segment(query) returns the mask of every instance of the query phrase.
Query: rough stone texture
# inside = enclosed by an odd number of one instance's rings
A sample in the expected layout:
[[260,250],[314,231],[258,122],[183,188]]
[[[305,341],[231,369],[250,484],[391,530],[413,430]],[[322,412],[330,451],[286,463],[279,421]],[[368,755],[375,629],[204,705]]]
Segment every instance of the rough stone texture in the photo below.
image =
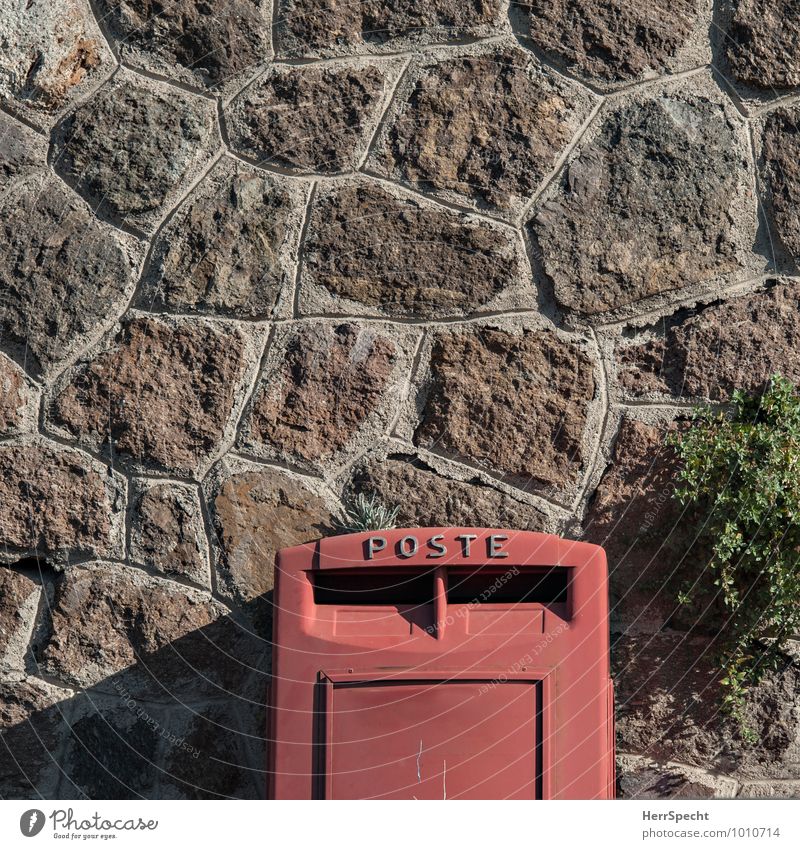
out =
[[624,754],[617,757],[617,768],[619,776],[618,798],[631,799],[693,799],[732,798],[737,795],[738,783],[733,779],[723,776],[713,775],[693,767],[674,763],[660,763],[650,759]]
[[25,379],[24,372],[14,363],[4,356],[0,355],[0,436],[6,436],[16,432],[22,427],[24,408],[29,401],[30,391]]
[[140,479],[132,508],[132,530],[130,546],[132,559],[167,575],[181,577],[210,588],[210,581],[207,550],[201,510],[196,492],[191,488],[170,482],[162,484]]
[[621,344],[617,350],[619,380],[622,387],[636,397],[663,394],[678,397],[701,397],[716,401],[729,401],[734,390],[760,391],[776,371],[796,382],[800,382],[800,335],[797,324],[800,313],[800,289],[795,284],[787,283],[722,303],[678,314],[668,319],[653,338],[637,344]]
[[217,89],[270,58],[271,3],[266,0],[206,0],[202,4],[191,0],[164,3],[157,0],[97,0],[104,23],[110,31],[124,60],[148,70],[191,83]]
[[699,18],[703,0],[658,0],[654,3],[643,3],[638,0],[607,0],[601,4],[593,0],[525,0],[520,6],[526,13],[526,33],[537,48],[550,58],[564,64],[570,72],[599,83],[615,83],[628,82],[674,68],[676,55],[685,45]]
[[[483,220],[454,213],[412,196],[393,193],[377,184],[365,182],[320,190],[316,195],[304,247],[303,284],[320,287],[336,297],[364,305],[384,315],[439,318],[465,315],[485,309],[522,274],[521,243],[510,233]],[[347,305],[335,302],[332,308],[347,309]]]
[[257,387],[252,405],[245,417],[240,442],[249,450],[300,463],[315,463],[342,451],[367,424],[385,423],[392,410],[389,403],[395,397],[394,378],[401,364],[408,361],[403,342],[387,328],[351,323],[326,323],[302,324],[293,329],[274,353]]
[[0,104],[25,113],[31,120],[46,121],[48,116],[86,94],[93,81],[101,79],[114,67],[113,58],[98,29],[87,1],[78,0],[0,0]]
[[0,113],[0,193],[4,192],[14,179],[26,177],[43,168],[46,160],[47,144],[43,137],[1,111]]
[[158,237],[149,271],[137,303],[143,308],[225,315],[245,319],[268,317],[273,312],[280,293],[293,285],[300,228],[306,200],[305,193],[295,185],[258,172],[240,163],[223,160],[183,204]]
[[395,63],[356,62],[289,67],[275,66],[234,99],[225,112],[232,147],[262,165],[283,167],[299,173],[313,172],[334,173],[354,169],[364,151],[368,136],[378,119],[378,113],[395,68]]
[[[135,664],[150,668],[158,680],[158,664],[148,662],[156,660],[156,653],[170,644],[209,625],[225,613],[224,608],[206,595],[159,579],[151,578],[136,570],[111,564],[100,563],[88,567],[69,567],[58,584],[50,612],[51,626],[48,638],[39,651],[40,661],[49,673],[74,686],[90,687]],[[191,658],[188,654],[185,659],[189,669]]]
[[3,601],[0,610],[0,676],[5,677],[12,671],[21,674],[24,669],[24,657],[35,619],[40,592],[39,585],[23,573],[0,566],[0,597]]
[[774,90],[800,85],[800,60],[796,48],[800,32],[800,21],[796,0],[732,0],[734,13],[724,36],[724,48],[730,72],[739,84],[770,93]]
[[[673,89],[615,106],[602,117],[597,133],[568,164],[562,178],[539,207],[532,228],[540,251],[543,269],[553,283],[558,303],[589,316],[632,304],[651,296],[740,272],[756,228],[749,185],[747,152],[737,119],[717,94]],[[739,217],[746,213],[745,226],[752,226],[753,233],[741,232]]]
[[764,799],[800,799],[800,781],[773,782],[766,781],[762,782],[749,782],[743,783],[737,796],[741,798]]
[[435,337],[430,354],[430,374],[421,422],[413,438],[418,445],[485,468],[494,469],[524,486],[539,490],[546,487],[567,488],[574,484],[585,459],[582,441],[588,418],[588,406],[596,394],[592,360],[580,347],[548,330],[524,330],[517,333],[483,326],[476,331],[462,330],[443,332]]
[[688,570],[683,558],[691,542],[684,536],[681,510],[673,498],[678,460],[666,441],[667,435],[677,427],[676,423],[650,424],[625,416],[621,421],[611,456],[590,501],[584,523],[584,536],[588,541],[605,546],[609,560],[612,616],[612,628],[630,633],[656,631],[677,615],[676,586]]
[[409,46],[481,37],[494,34],[501,25],[504,5],[498,0],[414,0],[354,0],[344,3],[333,0],[282,0],[278,4],[276,27],[279,54],[293,56],[329,56],[341,53],[396,51]]
[[55,178],[37,178],[21,183],[0,199],[0,345],[35,375],[48,371],[113,315],[132,287],[135,266],[140,250],[135,242],[94,219],[86,206]]
[[60,774],[53,764],[53,753],[57,751],[66,728],[61,703],[70,696],[70,691],[63,690],[35,678],[27,678],[13,682],[0,684],[0,781],[4,799],[56,798]]
[[246,339],[241,331],[191,320],[181,320],[170,323],[149,317],[134,317],[126,323],[108,348],[75,369],[58,389],[50,405],[49,422],[96,450],[106,448],[116,457],[122,456],[139,464],[190,473],[215,450],[223,436],[245,369]]
[[324,500],[312,491],[298,478],[290,477],[276,469],[237,469],[215,482],[209,497],[209,504],[218,550],[217,571],[223,590],[240,603],[257,602],[250,607],[250,615],[256,620],[260,633],[269,638],[269,601],[266,596],[273,588],[275,554],[281,548],[306,542],[329,533],[333,526],[333,518]]
[[155,83],[145,84],[125,75],[118,75],[88,102],[80,106],[58,125],[55,138],[54,166],[59,174],[81,194],[101,217],[107,217],[115,223],[132,225],[145,230],[152,230],[180,189],[209,158],[217,143],[215,136],[215,111],[212,102]]
[[441,476],[419,459],[409,455],[392,455],[386,458],[371,458],[358,466],[346,486],[346,493],[350,495],[360,492],[377,494],[383,504],[400,506],[398,526],[421,527],[469,526],[500,527],[539,531],[551,531],[551,521],[540,509],[515,499],[489,486],[477,479],[466,481],[451,480]]
[[796,700],[800,673],[795,666],[787,666],[782,673],[769,675],[752,692],[748,719],[758,736],[758,746],[748,745],[741,740],[732,721],[720,712],[718,676],[714,641],[706,637],[667,630],[657,634],[620,637],[612,649],[617,711],[616,721],[618,746],[621,751],[636,753],[661,762],[674,761],[740,778],[763,779],[797,779],[800,772],[800,706]]
[[800,167],[797,162],[800,155],[800,132],[798,126],[800,111],[797,107],[783,107],[769,113],[763,124],[761,134],[761,176],[769,196],[774,229],[785,247],[796,261],[800,263],[800,217],[797,212],[798,200],[800,196]]
[[370,160],[370,168],[460,203],[494,207],[508,216],[520,211],[525,200],[533,194],[590,111],[592,99],[576,85],[558,77],[516,46],[508,45],[487,55],[485,48],[471,49],[466,55],[439,60],[426,59],[416,64],[398,91],[393,108],[382,127],[377,148]]
[[60,559],[67,557],[117,553],[117,528],[123,507],[121,487],[109,469],[80,452],[52,445],[29,442],[22,444],[4,443],[0,445],[0,556],[5,560],[13,558],[13,554],[35,554]]

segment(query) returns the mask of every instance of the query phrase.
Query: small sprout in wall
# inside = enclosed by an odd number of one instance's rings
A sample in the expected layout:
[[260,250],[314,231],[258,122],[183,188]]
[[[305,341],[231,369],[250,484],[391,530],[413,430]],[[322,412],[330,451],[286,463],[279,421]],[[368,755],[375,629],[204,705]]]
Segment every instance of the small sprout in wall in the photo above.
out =
[[771,378],[762,396],[736,391],[729,410],[720,413],[705,408],[694,412],[689,429],[669,439],[682,461],[675,497],[697,518],[699,537],[708,545],[709,559],[694,589],[684,601],[710,588],[722,602],[723,614],[719,637],[724,706],[738,721],[746,740],[755,738],[745,716],[748,690],[767,670],[777,668],[787,641],[800,631],[800,388],[778,374]]
[[373,492],[372,494],[360,493],[345,501],[343,513],[337,523],[343,532],[349,533],[376,530],[387,530],[395,528],[399,512],[399,506],[389,507],[383,504],[378,498],[377,494]]

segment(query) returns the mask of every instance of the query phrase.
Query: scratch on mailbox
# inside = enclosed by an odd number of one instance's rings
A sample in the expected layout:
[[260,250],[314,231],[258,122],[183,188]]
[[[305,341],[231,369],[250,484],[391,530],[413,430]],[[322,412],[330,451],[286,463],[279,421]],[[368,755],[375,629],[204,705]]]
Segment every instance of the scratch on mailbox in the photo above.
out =
[[421,764],[420,764],[423,748],[423,742],[421,738],[420,743],[419,752],[417,756],[416,762],[417,770],[417,775],[418,783],[421,783]]
[[446,780],[446,776],[447,770],[446,759],[443,762],[443,800],[447,800]]

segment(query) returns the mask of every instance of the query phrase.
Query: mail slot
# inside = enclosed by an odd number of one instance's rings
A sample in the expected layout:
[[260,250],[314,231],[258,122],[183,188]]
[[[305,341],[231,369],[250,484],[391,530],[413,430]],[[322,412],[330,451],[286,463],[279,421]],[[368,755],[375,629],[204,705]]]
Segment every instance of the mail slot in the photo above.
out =
[[606,799],[614,796],[613,688],[609,673],[607,566],[602,547],[527,531],[472,528],[427,528],[369,532],[333,537],[279,551],[276,562],[273,670],[268,716],[268,786],[271,799]]

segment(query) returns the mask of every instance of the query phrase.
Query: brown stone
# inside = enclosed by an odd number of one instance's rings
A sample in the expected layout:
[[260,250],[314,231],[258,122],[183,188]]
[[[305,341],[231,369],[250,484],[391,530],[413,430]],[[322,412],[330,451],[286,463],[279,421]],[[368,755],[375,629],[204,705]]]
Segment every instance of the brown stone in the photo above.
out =
[[518,242],[506,231],[409,196],[393,194],[372,182],[320,190],[315,200],[304,248],[303,280],[323,287],[333,294],[375,308],[387,315],[435,318],[466,315],[485,306],[518,276],[521,270]]
[[78,367],[57,392],[51,404],[49,421],[100,451],[104,445],[116,456],[123,455],[138,463],[191,473],[220,444],[245,368],[245,339],[237,329],[213,327],[202,321],[182,320],[169,323],[153,318],[138,318],[128,320],[109,348]]
[[346,488],[349,495],[360,492],[376,494],[384,505],[400,507],[398,526],[421,527],[470,526],[493,527],[540,531],[552,530],[550,520],[540,509],[515,499],[475,479],[464,482],[450,479],[440,475],[413,456],[393,455],[385,459],[369,459],[357,467]]
[[761,135],[761,175],[768,192],[774,228],[781,241],[796,262],[800,261],[800,216],[798,212],[798,200],[800,196],[800,131],[797,126],[800,119],[800,108],[782,107],[769,114],[764,122]]
[[[86,687],[95,685],[112,675],[138,663],[157,673],[158,659],[156,653],[179,640],[208,626],[225,613],[224,608],[208,596],[147,575],[134,569],[111,564],[96,564],[89,567],[69,567],[57,585],[51,608],[51,631],[39,654],[46,670],[73,686]],[[190,667],[191,657],[184,654],[186,665]],[[175,644],[175,651],[181,654],[180,644]],[[208,646],[207,652],[215,652],[214,646]]]
[[724,36],[724,45],[730,72],[736,81],[746,86],[768,91],[800,85],[800,60],[796,48],[800,33],[800,22],[796,0],[733,0],[734,14]]
[[315,172],[332,173],[355,169],[366,142],[366,136],[377,121],[378,113],[388,82],[386,65],[356,63],[316,66],[274,67],[234,99],[225,112],[233,148],[263,165],[280,166],[301,173]]
[[20,445],[5,443],[0,446],[0,543],[7,557],[10,551],[33,553],[55,557],[109,554],[116,551],[115,524],[123,507],[121,489],[106,467],[77,451],[33,443]]
[[279,52],[292,56],[316,56],[335,55],[341,52],[369,52],[396,51],[410,45],[434,43],[480,37],[492,34],[492,27],[501,25],[503,5],[497,0],[394,0],[388,4],[382,0],[354,0],[340,4],[333,0],[280,0],[276,22]]
[[63,715],[64,707],[60,703],[70,698],[70,692],[55,687],[35,678],[24,679],[0,684],[0,783],[3,799],[28,800],[34,798],[55,799],[61,774],[60,770],[54,767],[53,758],[70,731]]
[[479,206],[491,205],[509,214],[517,211],[547,175],[591,108],[591,98],[574,84],[556,76],[519,48],[508,46],[487,55],[481,52],[424,64],[414,69],[387,121],[369,166],[392,177],[448,197],[462,197]]
[[582,446],[589,406],[596,392],[592,360],[576,345],[547,330],[524,330],[518,333],[486,327],[441,333],[434,338],[430,358],[430,378],[422,418],[415,435],[415,444],[506,475],[523,486],[565,488],[574,484],[585,459]]
[[527,33],[535,46],[550,58],[562,63],[572,72],[600,83],[614,83],[627,82],[669,70],[677,52],[685,45],[698,20],[701,4],[698,0],[657,0],[653,3],[644,3],[639,0],[605,0],[601,3],[591,0],[525,0],[521,5],[527,14]]
[[132,240],[119,239],[112,228],[95,220],[83,202],[55,178],[29,180],[14,187],[0,201],[0,342],[6,351],[13,350],[29,371],[37,375],[55,365],[80,342],[111,318],[133,284],[133,275],[139,251]]
[[616,106],[604,116],[597,134],[565,168],[564,176],[541,205],[532,224],[545,273],[553,282],[556,300],[563,306],[590,315],[636,303],[642,299],[730,274],[742,268],[752,236],[739,231],[756,220],[739,221],[743,192],[750,193],[747,174],[747,151],[736,120],[718,96],[677,90]]
[[236,76],[270,58],[271,4],[266,0],[206,0],[202,4],[192,0],[172,0],[166,3],[155,0],[98,0],[103,22],[110,31],[123,58],[148,70],[211,88],[221,87]]
[[750,392],[761,390],[775,372],[800,383],[800,331],[797,326],[800,313],[800,287],[787,283],[725,302],[678,313],[666,322],[654,338],[638,344],[621,345],[616,349],[620,384],[634,396],[640,397],[649,393],[661,393],[679,397],[702,397],[717,401],[729,401],[736,388]]
[[55,132],[53,161],[56,171],[84,197],[96,213],[118,224],[126,224],[151,231],[167,211],[174,196],[209,159],[218,143],[215,137],[216,112],[212,102],[160,84],[145,85],[132,75],[117,76],[61,121]]
[[323,500],[299,481],[273,469],[235,472],[217,486],[210,500],[213,524],[220,549],[219,574],[230,593],[241,602],[249,602],[260,598],[273,589],[274,558],[279,549],[315,540],[332,528],[332,517]]
[[24,656],[27,650],[27,642],[32,629],[37,610],[37,605],[40,592],[38,584],[22,573],[0,566],[0,672],[5,672],[11,668],[20,672],[24,669]]
[[28,400],[29,392],[22,370],[14,363],[4,356],[0,355],[0,435],[7,435],[18,430],[22,424],[23,410]]
[[25,0],[25,2],[4,2],[0,24],[0,101],[11,107],[27,112],[34,118],[46,118],[82,96],[92,82],[111,70],[114,64],[113,57],[106,46],[95,22],[88,2],[84,0]]
[[312,462],[329,456],[343,449],[371,417],[383,406],[390,382],[401,353],[394,339],[369,327],[348,323],[339,324],[315,323],[299,327],[286,339],[284,357],[262,377],[250,410],[245,418],[242,443],[250,447],[267,447],[283,457]]
[[210,587],[205,536],[200,505],[195,490],[175,483],[156,483],[140,481],[132,509],[131,556],[136,561],[168,575],[176,575]]
[[305,206],[303,194],[290,185],[237,163],[223,161],[180,208],[157,239],[150,269],[138,302],[145,309],[160,308],[180,313],[191,312],[225,315],[245,319],[270,317],[281,290],[293,284],[301,217]]

